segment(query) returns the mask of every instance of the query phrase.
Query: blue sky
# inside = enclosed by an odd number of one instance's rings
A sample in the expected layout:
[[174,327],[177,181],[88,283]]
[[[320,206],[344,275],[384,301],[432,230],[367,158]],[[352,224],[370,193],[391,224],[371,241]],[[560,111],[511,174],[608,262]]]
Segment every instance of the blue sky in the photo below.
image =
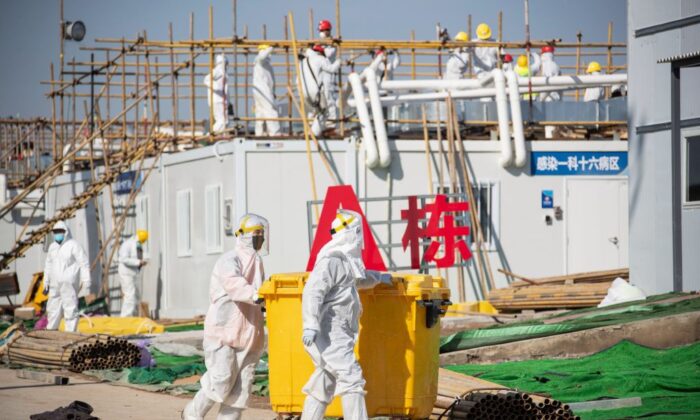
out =
[[[0,51],[4,60],[0,70],[0,116],[17,115],[29,117],[50,115],[50,102],[43,96],[49,87],[39,82],[48,79],[50,62],[58,63],[59,44],[58,40],[59,0],[0,0]],[[341,0],[341,26],[343,38],[408,39],[412,29],[418,39],[434,39],[435,24],[439,22],[453,34],[466,28],[468,14],[472,14],[474,28],[480,22],[488,22],[496,31],[498,10],[503,10],[504,40],[524,40],[523,0],[488,1],[456,0]],[[173,23],[175,39],[189,37],[189,12],[195,12],[195,38],[207,37],[209,4],[215,6],[214,32],[217,37],[232,36],[232,0],[201,1],[183,0],[65,0],[65,20],[82,20],[87,26],[87,37],[82,43],[66,42],[66,58],[89,58],[89,53],[79,49],[102,37],[134,37],[140,31],[147,30],[149,39],[167,39],[169,21]],[[560,38],[573,43],[577,31],[583,32],[583,41],[602,42],[607,40],[608,21],[614,22],[614,41],[626,42],[627,24],[625,0],[530,0],[531,35],[534,40]],[[262,37],[262,24],[267,24],[268,38],[278,39],[283,37],[283,19],[289,10],[294,12],[298,37],[308,37],[308,8],[313,8],[315,21],[325,17],[335,21],[335,0],[238,0],[238,18],[239,32],[247,24],[252,38]]]

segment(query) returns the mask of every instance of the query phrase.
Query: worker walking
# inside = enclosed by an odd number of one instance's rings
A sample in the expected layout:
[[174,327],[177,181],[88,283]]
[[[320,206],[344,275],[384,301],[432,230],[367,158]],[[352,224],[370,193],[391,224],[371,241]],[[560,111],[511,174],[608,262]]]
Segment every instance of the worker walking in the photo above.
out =
[[[474,68],[477,78],[483,78],[489,76],[492,70],[496,68],[498,61],[498,48],[491,46],[479,46],[474,49]],[[495,42],[492,37],[492,32],[490,27],[486,23],[482,23],[477,26],[476,35],[480,41]]]
[[207,98],[208,104],[213,114],[214,121],[211,130],[212,133],[219,133],[225,131],[228,124],[228,113],[229,109],[227,75],[227,60],[223,54],[216,55],[215,66],[211,74],[206,75],[203,82],[207,88]]
[[[449,80],[454,80],[461,79],[468,69],[470,50],[465,47],[458,47],[452,50],[446,64],[445,71],[442,79]],[[462,42],[469,42],[469,35],[465,32],[459,32],[455,37],[455,41]]]
[[138,315],[138,307],[140,299],[139,289],[137,283],[137,278],[141,269],[146,263],[143,257],[143,245],[148,239],[148,231],[138,229],[136,234],[132,236],[123,243],[120,248],[118,258],[119,262],[118,269],[122,293],[121,317],[133,317]]
[[43,279],[44,283],[44,293],[48,295],[47,310],[48,323],[46,329],[51,330],[58,330],[61,319],[65,318],[65,331],[76,332],[78,323],[78,295],[82,290],[89,291],[91,284],[89,261],[87,254],[79,243],[71,238],[70,231],[65,222],[59,220],[52,228],[54,242],[49,246],[45,266]]
[[209,287],[210,304],[204,323],[203,351],[207,370],[200,380],[201,388],[182,413],[182,418],[188,420],[202,420],[216,402],[221,404],[217,418],[221,420],[239,420],[247,403],[254,378],[254,370],[264,349],[264,319],[257,292],[264,279],[263,256],[269,253],[269,224],[265,218],[251,213],[243,216],[240,220],[235,248],[221,256],[214,266]]
[[[561,73],[559,65],[554,60],[554,47],[549,45],[541,47],[541,74],[545,77],[552,77],[559,76]],[[556,91],[554,92],[545,92],[540,95],[540,101],[561,101],[561,93]]]
[[391,284],[391,276],[387,273],[382,274],[366,270],[362,259],[363,235],[363,224],[360,214],[346,210],[339,210],[331,226],[332,239],[320,251],[313,269],[309,276],[302,295],[303,342],[315,365],[315,370],[302,390],[306,396],[301,420],[318,420],[323,419],[326,408],[336,394],[342,398],[343,417],[347,420],[366,420],[368,416],[365,401],[364,380],[362,370],[353,352],[359,329],[359,321],[362,309],[357,289],[373,287],[380,283]]
[[302,93],[305,101],[310,110],[309,117],[313,119],[312,126],[312,131],[315,136],[320,136],[323,130],[327,128],[326,123],[327,119],[332,116],[333,111],[336,107],[336,103],[329,103],[329,98],[324,89],[329,80],[329,76],[337,72],[340,67],[340,61],[336,60],[332,65],[325,55],[325,50],[322,45],[318,44],[306,50],[305,55],[300,64],[300,68],[302,84]]
[[[604,93],[604,88],[600,86],[596,87],[590,87],[585,90],[584,97],[584,102],[598,101],[603,97]],[[587,68],[586,73],[592,75],[601,75],[601,67],[599,63],[595,61],[589,63]]]
[[280,132],[280,126],[278,121],[279,115],[275,99],[275,80],[270,58],[273,48],[268,45],[262,44],[258,46],[258,53],[255,59],[253,74],[253,95],[255,107],[256,120],[255,125],[255,136],[262,136],[266,134],[270,136],[277,136]]

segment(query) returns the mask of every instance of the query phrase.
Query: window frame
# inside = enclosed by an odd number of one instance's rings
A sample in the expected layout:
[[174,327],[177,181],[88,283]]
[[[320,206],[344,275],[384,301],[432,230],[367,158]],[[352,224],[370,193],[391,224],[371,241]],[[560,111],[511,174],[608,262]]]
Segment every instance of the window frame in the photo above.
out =
[[[193,255],[192,220],[193,222],[193,201],[192,199],[193,191],[190,187],[189,189],[176,190],[176,212],[175,216],[176,228],[176,249],[178,257],[189,257]],[[180,200],[183,195],[187,195],[188,197],[189,211],[188,209],[189,220],[187,221],[188,237],[189,241],[187,250],[182,248],[182,235],[180,227]]]
[[[151,222],[150,199],[148,194],[139,194],[136,199],[135,206],[136,204],[135,213],[135,220],[136,230],[141,229],[145,230],[150,233],[152,224]],[[142,245],[143,251],[143,259],[150,259],[150,247],[149,242],[151,241],[147,241]],[[144,221],[142,209],[145,201],[145,215],[145,225],[139,225],[139,220]]]
[[[204,189],[204,222],[205,250],[206,254],[217,254],[223,252],[223,215],[224,211],[223,202],[223,185],[220,183],[206,185]],[[209,210],[208,193],[213,190],[219,191],[217,195],[216,194],[218,216],[213,221],[209,216]],[[209,239],[210,223],[215,223],[214,228],[218,234],[218,244],[210,245]]]
[[[694,201],[688,201],[688,184],[689,170],[688,149],[691,138],[700,144],[700,128],[694,127],[693,128],[683,129],[681,131],[681,190],[682,208],[693,209],[700,208],[700,200]],[[695,164],[700,165],[700,162]]]

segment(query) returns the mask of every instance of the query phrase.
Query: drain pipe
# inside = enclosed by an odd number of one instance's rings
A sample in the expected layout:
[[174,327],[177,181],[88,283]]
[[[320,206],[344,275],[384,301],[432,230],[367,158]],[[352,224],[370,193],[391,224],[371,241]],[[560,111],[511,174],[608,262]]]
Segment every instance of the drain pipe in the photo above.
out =
[[508,119],[508,110],[506,96],[506,86],[504,74],[501,69],[494,69],[492,72],[495,88],[495,94],[497,106],[497,112],[500,138],[501,148],[501,156],[499,163],[505,168],[511,165],[513,158],[513,150],[510,138]]
[[354,96],[354,105],[357,110],[358,118],[360,123],[366,156],[365,163],[369,168],[373,168],[377,166],[379,162],[378,152],[373,130],[370,119],[364,94],[364,89],[362,85],[361,78],[357,73],[353,72],[348,77]]
[[510,99],[511,118],[513,126],[513,135],[515,147],[515,166],[521,168],[525,165],[527,158],[526,148],[524,136],[521,105],[519,91],[518,78],[513,70],[510,70],[505,73],[508,85]]
[[380,98],[377,79],[375,71],[368,67],[363,73],[366,80],[374,124],[376,136],[380,167],[385,168],[389,166],[391,162],[391,158],[382,106]]

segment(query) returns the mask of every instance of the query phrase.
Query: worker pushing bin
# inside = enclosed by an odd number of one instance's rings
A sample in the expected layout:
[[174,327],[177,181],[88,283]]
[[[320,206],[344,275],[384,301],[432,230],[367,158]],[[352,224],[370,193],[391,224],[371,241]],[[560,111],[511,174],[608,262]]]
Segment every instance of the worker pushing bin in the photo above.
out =
[[[429,417],[437,395],[439,358],[440,320],[449,304],[450,290],[444,287],[442,279],[419,274],[392,274],[392,286],[381,284],[374,288],[360,291],[363,310],[355,353],[362,368],[366,382],[366,403],[369,416],[390,416],[420,419]],[[273,410],[281,414],[301,414],[305,398],[302,389],[314,370],[314,365],[302,343],[302,292],[309,273],[274,274],[257,292],[265,299],[269,337],[270,400]],[[326,417],[342,417],[340,400],[336,397],[326,410]]]

